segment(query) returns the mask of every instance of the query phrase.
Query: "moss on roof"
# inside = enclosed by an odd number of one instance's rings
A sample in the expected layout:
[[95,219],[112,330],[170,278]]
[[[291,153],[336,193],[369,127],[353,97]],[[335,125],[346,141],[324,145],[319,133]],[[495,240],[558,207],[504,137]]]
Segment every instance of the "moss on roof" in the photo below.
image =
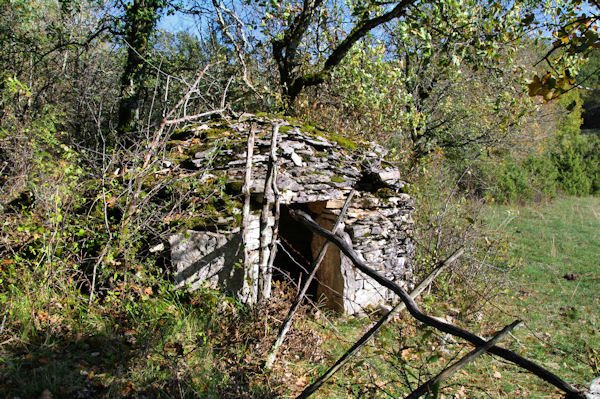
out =
[[[186,210],[179,215],[178,221],[189,228],[201,226],[220,225],[227,221],[228,228],[235,228],[241,217],[239,213],[243,201],[241,193],[249,126],[253,122],[258,126],[256,134],[255,155],[262,170],[254,173],[264,173],[272,129],[276,124],[280,125],[280,134],[288,137],[291,142],[302,141],[304,150],[299,150],[298,154],[304,163],[302,167],[293,164],[290,158],[286,160],[288,167],[298,168],[298,173],[309,175],[313,173],[328,174],[335,187],[347,181],[349,187],[355,183],[357,178],[345,175],[351,168],[360,171],[365,152],[373,150],[370,144],[329,132],[295,118],[274,114],[261,113],[256,115],[245,115],[239,120],[217,119],[201,123],[190,124],[174,131],[166,145],[166,157],[173,165],[168,175],[172,180],[169,184],[178,185],[173,189],[188,197],[187,203],[182,206]],[[317,165],[328,164],[328,168],[317,167],[313,168],[307,167],[311,162]],[[380,192],[378,196],[388,196],[387,192]],[[180,181],[186,181],[187,186]]]

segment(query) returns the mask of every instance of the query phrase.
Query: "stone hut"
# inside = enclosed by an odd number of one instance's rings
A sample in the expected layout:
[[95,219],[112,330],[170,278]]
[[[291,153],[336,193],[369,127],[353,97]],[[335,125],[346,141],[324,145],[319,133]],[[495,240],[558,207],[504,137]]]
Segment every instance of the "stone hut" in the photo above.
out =
[[[200,219],[196,225],[169,238],[176,285],[190,290],[205,285],[224,289],[247,303],[255,303],[260,296],[269,296],[268,288],[261,294],[261,260],[269,257],[274,246],[278,244],[271,277],[275,280],[287,278],[297,282],[306,274],[325,241],[291,218],[290,209],[301,209],[309,213],[318,224],[331,230],[351,190],[356,190],[339,233],[372,268],[404,286],[409,286],[414,245],[411,239],[413,205],[398,170],[385,160],[387,150],[373,143],[355,143],[293,120],[246,115],[239,121],[219,121],[191,126],[175,132],[170,143],[172,154],[188,154],[186,168],[200,172],[196,179],[202,182],[220,182],[225,198],[220,198],[222,208],[216,217]],[[357,313],[369,305],[377,305],[392,299],[391,293],[354,268],[351,262],[334,245],[330,245],[326,256],[319,269],[312,293],[318,300],[325,301],[328,307],[340,312]],[[277,235],[274,240],[275,210],[272,197],[265,202],[265,185],[270,161],[271,137],[278,125],[276,177],[280,210]],[[242,189],[246,174],[247,142],[252,126],[255,131],[251,176],[251,211],[246,221],[245,238],[241,225],[243,196]],[[266,217],[261,218],[264,209],[268,209]]]

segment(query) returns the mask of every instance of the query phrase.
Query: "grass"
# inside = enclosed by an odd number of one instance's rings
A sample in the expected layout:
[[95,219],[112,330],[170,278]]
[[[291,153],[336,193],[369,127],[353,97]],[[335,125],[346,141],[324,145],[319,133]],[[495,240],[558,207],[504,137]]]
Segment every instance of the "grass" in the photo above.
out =
[[[488,302],[482,299],[477,305],[481,310],[468,310],[451,321],[487,337],[516,319],[523,320],[523,325],[501,344],[542,365],[577,387],[584,388],[600,373],[600,331],[598,282],[600,277],[600,198],[564,198],[547,205],[514,207],[490,206],[483,215],[486,223],[492,229],[502,230],[509,243],[505,257],[496,259],[490,266],[499,273],[495,278],[506,286]],[[409,392],[407,383],[415,384],[438,372],[470,348],[461,344],[450,344],[444,335],[425,328],[404,315],[401,319],[384,327],[373,343],[362,349],[360,356],[337,375],[317,397],[388,397],[386,392],[400,398]],[[515,366],[486,355],[465,368],[445,383],[440,397],[469,398],[561,398],[561,392],[545,382]],[[447,276],[436,283],[438,289],[418,300],[427,313],[442,317],[465,305],[466,292],[459,290],[444,295],[439,289],[442,285],[448,287]],[[466,289],[479,292],[482,298],[489,295],[490,287],[474,284]],[[347,344],[330,342],[325,344],[335,348],[338,355]],[[360,380],[362,391],[356,385]],[[369,387],[379,387],[370,392]],[[449,305],[448,296],[454,301]]]
[[582,129],[581,132],[582,135],[600,135],[600,129]]
[[[260,365],[289,306],[290,294],[280,289],[268,308],[248,309],[212,290],[190,294],[172,292],[168,284],[150,287],[129,279],[116,285],[116,289],[88,307],[86,298],[78,298],[77,289],[58,278],[47,290],[32,290],[34,279],[15,273],[1,313],[8,315],[0,337],[0,391],[9,397],[118,397],[283,398],[293,397],[331,365],[378,318],[339,317],[305,308],[290,332],[272,373],[263,373]],[[452,313],[451,321],[486,337],[518,317],[525,323],[503,344],[546,367],[581,388],[600,373],[600,335],[598,283],[600,276],[600,198],[565,198],[543,206],[520,207],[490,206],[485,214],[485,222],[494,229],[504,230],[510,241],[507,255],[491,264],[510,284],[480,310],[472,311],[465,295],[470,288],[448,275],[436,282],[437,287],[418,301],[427,312],[440,318]],[[383,397],[404,397],[412,389],[471,348],[423,326],[404,314],[390,322],[360,354],[324,386],[314,398]],[[439,398],[503,398],[507,397],[558,398],[560,393],[532,375],[489,356],[484,356],[449,380]],[[472,287],[485,293],[486,287]]]
[[[32,295],[22,291],[10,298],[10,304],[2,308],[7,316],[0,340],[0,397],[44,398],[48,397],[117,398],[131,397],[164,398],[174,397],[207,398],[274,398],[302,388],[294,382],[318,363],[315,351],[318,335],[313,331],[323,328],[301,313],[299,326],[291,332],[289,341],[282,346],[281,365],[273,375],[263,374],[260,365],[276,332],[267,321],[283,319],[290,299],[280,288],[269,306],[250,309],[214,290],[200,290],[194,293],[173,292],[169,285],[154,287],[138,287],[134,282],[121,284],[119,291],[93,302],[89,308],[84,300],[72,309],[66,305],[66,299],[77,297],[77,292],[62,288],[61,293],[50,298]],[[40,292],[56,293],[58,287]]]
[[[515,333],[516,340],[511,343],[511,348],[544,365],[571,383],[583,387],[600,374],[600,296],[597,289],[600,279],[600,198],[564,198],[547,205],[511,208],[503,206],[496,206],[489,209],[487,219],[490,224],[504,229],[508,234],[511,242],[509,252],[512,258],[517,260],[517,265],[508,272],[512,282],[511,287],[496,305],[496,316],[499,322],[508,323],[512,317],[524,320],[524,326]],[[517,370],[506,368],[508,375],[503,389],[513,391],[527,387],[530,397],[551,397],[555,394],[550,390],[541,389],[533,378],[524,379]]]

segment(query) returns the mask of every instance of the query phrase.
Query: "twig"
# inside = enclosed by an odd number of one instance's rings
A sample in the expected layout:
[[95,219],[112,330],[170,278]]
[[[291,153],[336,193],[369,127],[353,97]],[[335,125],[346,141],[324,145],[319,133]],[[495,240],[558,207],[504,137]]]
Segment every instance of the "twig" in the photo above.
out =
[[[245,59],[244,49],[249,46],[248,42],[243,32],[244,24],[234,12],[223,5],[221,1],[217,0],[213,0],[213,5],[216,12],[217,20],[225,36],[230,40],[234,47],[236,55],[242,67],[242,80],[251,90],[257,94],[259,94],[250,80],[247,65]],[[222,10],[235,20],[239,28],[238,31],[241,34],[242,44],[241,48],[239,41],[235,39],[225,21],[223,17]]]
[[[354,356],[359,349],[363,347],[374,334],[388,321],[396,314],[403,310],[405,306],[404,302],[401,302],[396,305],[363,335],[360,339],[355,342],[351,348],[347,350],[329,370],[323,374],[300,394],[296,399],[306,398],[319,389],[321,385],[337,372],[344,364]],[[415,300],[424,290],[440,273],[457,259],[464,253],[464,249],[460,248],[444,261],[422,281],[417,286],[409,295]]]
[[92,280],[90,289],[90,293],[88,301],[88,307],[91,306],[95,292],[95,285],[97,273],[97,268],[103,260],[104,257],[110,245],[111,241],[110,237],[103,250],[103,251],[94,265],[92,275]]
[[167,77],[165,87],[163,103],[162,118],[166,117],[167,108],[168,98],[169,89],[170,81],[170,75],[167,75]]
[[458,361],[454,363],[429,380],[405,397],[405,399],[417,399],[423,395],[431,392],[435,394],[438,390],[441,382],[449,378],[459,370],[486,352],[498,342],[520,323],[520,320],[517,320],[505,327],[492,338],[483,345],[473,350]]
[[[306,294],[309,286],[315,276],[317,271],[327,252],[329,241],[326,241],[315,261],[311,272],[308,276],[302,287],[299,291],[291,307],[285,320],[281,326],[276,340],[270,350],[266,360],[265,369],[269,371],[272,367],[278,352],[279,348],[283,341],[291,325],[293,317]],[[337,232],[354,195],[356,190],[352,190],[349,194],[332,230],[334,234]]]
[[222,109],[213,110],[197,114],[186,116],[179,118],[168,120],[163,121],[163,125],[167,126],[184,122],[188,122],[202,118],[211,115],[224,113],[226,109],[224,108]]
[[[465,340],[476,346],[482,346],[487,342],[480,337],[466,330],[452,324],[441,321],[423,313],[414,301],[402,287],[373,270],[358,258],[357,253],[340,238],[315,223],[309,215],[301,211],[291,211],[291,216],[306,226],[313,232],[321,235],[334,242],[346,256],[352,260],[356,268],[380,284],[397,294],[406,305],[407,310],[417,320],[427,325]],[[539,365],[507,349],[495,346],[488,349],[490,353],[494,354],[527,370],[566,393],[566,398],[572,398],[585,399],[584,394],[558,376]]]
[[127,199],[127,204],[122,220],[119,237],[121,235],[119,248],[122,247],[125,234],[123,234],[127,229],[133,215],[138,206],[138,202],[146,175],[145,173],[149,165],[153,155],[160,142],[163,137],[163,132],[167,126],[195,119],[217,113],[222,112],[222,110],[212,111],[190,116],[186,116],[176,119],[170,119],[179,108],[186,103],[210,66],[212,64],[208,64],[201,72],[193,84],[187,92],[161,122],[160,126],[156,131],[146,152],[144,158],[139,174],[129,182],[129,188],[135,187],[131,197]]
[[231,83],[233,79],[233,75],[232,77],[230,77],[226,85],[221,99],[220,108],[223,110],[225,110],[226,106],[226,101],[227,93],[229,89]]
[[[92,279],[89,298],[88,301],[88,307],[90,307],[92,303],[95,291],[95,285],[97,273],[97,269],[107,252],[110,244],[113,238],[113,236],[110,230],[108,218],[108,213],[106,195],[106,182],[105,177],[112,161],[103,169],[101,180],[102,180],[102,195],[104,219],[105,226],[108,236],[108,240],[104,248],[102,253],[94,265],[92,275]],[[102,140],[102,160],[104,166],[106,163],[106,144],[104,136],[100,130],[100,136]]]

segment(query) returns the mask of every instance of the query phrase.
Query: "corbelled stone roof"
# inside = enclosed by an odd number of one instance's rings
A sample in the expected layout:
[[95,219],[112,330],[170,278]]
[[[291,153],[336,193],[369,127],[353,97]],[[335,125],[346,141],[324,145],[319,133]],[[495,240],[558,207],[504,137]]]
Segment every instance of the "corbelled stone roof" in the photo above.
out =
[[[251,193],[262,193],[269,157],[271,135],[275,125],[279,125],[279,171],[277,183],[282,196],[282,203],[303,203],[342,198],[352,187],[361,191],[378,192],[378,197],[387,197],[403,192],[406,184],[401,178],[398,170],[385,160],[387,152],[382,146],[367,142],[354,142],[301,123],[284,119],[247,115],[239,121],[222,120],[190,126],[175,132],[169,144],[172,153],[181,161],[184,153],[182,166],[187,169],[205,170],[207,174],[225,172],[227,182],[233,190],[240,189],[244,179],[246,158],[246,147],[251,124],[257,128],[253,161],[253,180]],[[388,196],[383,189],[392,190]]]

